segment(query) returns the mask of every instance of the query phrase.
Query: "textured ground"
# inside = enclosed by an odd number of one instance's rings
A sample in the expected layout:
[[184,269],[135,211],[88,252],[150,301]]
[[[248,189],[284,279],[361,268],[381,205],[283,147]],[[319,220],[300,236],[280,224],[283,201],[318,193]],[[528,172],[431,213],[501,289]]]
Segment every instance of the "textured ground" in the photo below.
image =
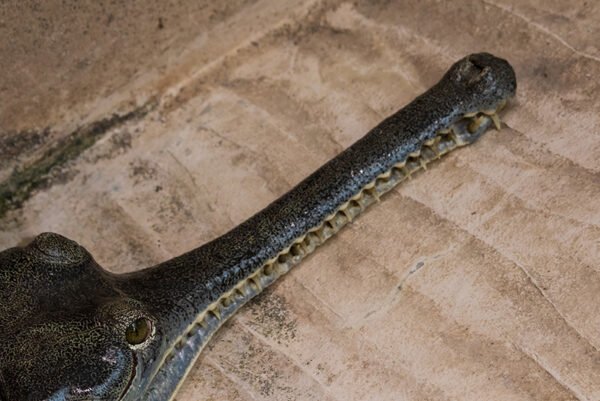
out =
[[518,97],[505,114],[503,130],[489,133],[478,143],[455,153],[393,192],[232,319],[210,343],[176,399],[180,400],[600,400],[600,101],[597,95],[600,89],[600,7],[591,2],[485,0],[479,1],[237,1],[220,8],[199,2],[114,2],[100,10],[90,0],[66,14],[50,1],[44,7],[8,1],[0,9],[0,157],[0,188],[3,194],[0,248],[15,245],[42,231],[56,231],[79,241],[112,271],[129,271],[167,259],[217,236],[252,215],[437,80],[451,63],[470,52],[485,50],[509,59],[518,73]]

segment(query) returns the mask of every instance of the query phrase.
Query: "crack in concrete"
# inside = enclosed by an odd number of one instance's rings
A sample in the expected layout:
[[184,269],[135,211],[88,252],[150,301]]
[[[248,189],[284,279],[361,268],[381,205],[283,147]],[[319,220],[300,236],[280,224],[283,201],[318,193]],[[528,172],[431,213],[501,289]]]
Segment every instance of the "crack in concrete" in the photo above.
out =
[[525,349],[520,346],[513,344],[516,349],[527,358],[534,362],[536,364],[545,372],[562,388],[571,395],[578,401],[589,401],[589,399],[579,392],[570,386],[561,378],[560,374],[550,367],[546,365],[540,357],[535,352],[531,352]]
[[510,7],[487,0],[482,0],[482,3],[496,8],[501,10],[522,20],[527,24],[533,27],[547,35],[550,36],[574,53],[579,56],[593,61],[600,62],[600,57],[598,57],[575,48],[559,35],[553,32],[545,26],[530,19],[524,15],[515,11],[513,7]]

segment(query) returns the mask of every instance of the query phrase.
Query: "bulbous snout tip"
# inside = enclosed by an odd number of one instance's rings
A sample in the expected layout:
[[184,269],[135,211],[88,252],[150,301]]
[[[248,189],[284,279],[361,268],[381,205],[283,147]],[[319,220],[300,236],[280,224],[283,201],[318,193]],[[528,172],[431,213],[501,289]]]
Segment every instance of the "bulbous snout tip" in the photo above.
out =
[[516,76],[513,68],[508,61],[502,58],[498,57],[486,52],[474,53],[467,56],[460,60],[452,67],[456,69],[458,81],[471,86],[482,86],[482,89],[501,91],[505,98],[514,96],[516,89]]
[[508,61],[485,52],[471,54],[456,62],[448,71],[442,81],[451,84],[445,89],[454,92],[460,96],[461,104],[464,108],[463,113],[470,113],[487,109],[495,109],[508,100],[515,96],[517,84],[515,71]]

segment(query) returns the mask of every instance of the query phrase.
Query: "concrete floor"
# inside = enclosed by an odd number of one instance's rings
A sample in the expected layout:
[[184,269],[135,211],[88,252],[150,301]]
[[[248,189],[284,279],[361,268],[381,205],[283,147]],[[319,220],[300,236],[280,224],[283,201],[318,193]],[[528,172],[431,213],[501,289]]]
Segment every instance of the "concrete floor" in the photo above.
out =
[[176,2],[81,2],[66,11],[59,2],[3,2],[0,13],[0,128],[0,189],[5,199],[0,205],[0,248],[10,247],[44,231],[56,231],[78,241],[92,252],[100,264],[116,272],[131,271],[175,256],[223,233],[252,215],[438,80],[450,64],[468,53],[484,50],[509,59],[518,73],[518,96],[505,113],[503,130],[489,133],[476,145],[457,151],[390,194],[227,323],[203,353],[176,400],[600,400],[600,98],[600,8],[593,2],[490,0],[479,1],[235,1],[223,6],[183,0]]

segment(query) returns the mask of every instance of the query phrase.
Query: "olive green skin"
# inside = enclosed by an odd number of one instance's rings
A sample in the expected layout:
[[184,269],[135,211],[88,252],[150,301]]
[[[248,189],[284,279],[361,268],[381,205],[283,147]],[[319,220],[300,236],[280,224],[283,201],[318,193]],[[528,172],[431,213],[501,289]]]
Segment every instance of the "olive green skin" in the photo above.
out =
[[[222,236],[194,250],[153,267],[130,274],[116,275],[103,270],[85,249],[73,241],[52,233],[41,234],[25,247],[10,248],[0,253],[0,401],[122,400],[162,401],[170,399],[209,336],[200,336],[174,361],[164,364],[165,353],[173,349],[173,344],[209,305],[312,228],[316,226],[375,178],[409,155],[439,131],[467,113],[494,108],[515,94],[516,82],[514,71],[506,61],[485,53],[469,55],[455,63],[437,84],[404,108],[382,122],[365,136],[263,210]],[[152,332],[142,344],[130,345],[125,334],[128,327],[140,317],[152,322]],[[225,319],[239,309],[240,303],[226,311]]]

